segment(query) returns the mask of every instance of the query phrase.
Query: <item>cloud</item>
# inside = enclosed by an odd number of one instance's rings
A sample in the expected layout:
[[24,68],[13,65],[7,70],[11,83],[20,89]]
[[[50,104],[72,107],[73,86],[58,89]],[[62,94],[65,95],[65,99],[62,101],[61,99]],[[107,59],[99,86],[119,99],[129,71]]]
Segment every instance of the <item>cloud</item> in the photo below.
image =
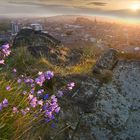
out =
[[[65,5],[62,3],[58,3],[54,4],[48,3],[47,4],[34,2],[30,0],[28,2],[27,0],[23,2],[22,0],[20,1],[15,2],[15,1],[11,3],[11,2],[7,3],[5,2],[1,3],[1,0],[0,1],[0,17],[3,16],[15,16],[19,17],[24,16],[24,17],[31,16],[29,17],[40,16],[44,17],[46,16],[65,15],[83,15],[98,16],[102,16],[104,17],[109,16],[109,17],[125,19],[129,18],[133,19],[134,18],[139,20],[140,18],[140,11],[134,12],[128,9],[111,10],[103,8],[97,7],[100,6],[105,6],[109,3],[101,2],[92,2],[88,3],[89,7],[84,5],[84,6],[80,4],[81,5]],[[90,6],[90,4],[92,5],[96,5],[94,6]],[[78,0],[80,1],[82,0]]]
[[104,2],[89,2],[91,3],[87,3],[87,5],[91,5],[100,6],[106,6],[108,4]]

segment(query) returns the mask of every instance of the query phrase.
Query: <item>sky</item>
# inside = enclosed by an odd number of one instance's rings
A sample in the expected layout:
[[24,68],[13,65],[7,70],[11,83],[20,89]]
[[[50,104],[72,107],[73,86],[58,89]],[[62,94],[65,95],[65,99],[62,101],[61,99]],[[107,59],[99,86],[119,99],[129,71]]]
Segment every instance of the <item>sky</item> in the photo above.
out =
[[46,16],[65,15],[80,15],[99,16],[106,16],[118,18],[125,20],[140,21],[140,0],[0,0],[0,16],[20,16],[18,17],[25,16],[33,16],[31,17],[38,16],[42,16],[42,17]]

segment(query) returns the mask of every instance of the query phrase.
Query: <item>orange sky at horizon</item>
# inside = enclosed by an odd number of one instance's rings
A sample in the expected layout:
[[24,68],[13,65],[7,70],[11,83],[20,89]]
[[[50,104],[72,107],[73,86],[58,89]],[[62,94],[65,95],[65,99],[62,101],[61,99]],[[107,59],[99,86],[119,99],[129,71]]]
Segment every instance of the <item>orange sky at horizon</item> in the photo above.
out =
[[30,16],[45,16],[66,15],[73,15],[77,14],[81,15],[98,16],[109,16],[117,19],[121,18],[123,20],[135,21],[139,21],[140,23],[140,0],[0,0],[0,16],[23,16],[21,15]]

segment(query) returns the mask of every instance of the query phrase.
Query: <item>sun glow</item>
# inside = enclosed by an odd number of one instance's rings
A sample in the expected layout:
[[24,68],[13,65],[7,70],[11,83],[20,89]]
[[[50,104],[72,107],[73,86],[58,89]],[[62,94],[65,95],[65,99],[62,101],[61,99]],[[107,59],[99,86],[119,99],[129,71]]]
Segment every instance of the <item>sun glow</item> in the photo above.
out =
[[130,8],[132,11],[138,11],[140,8],[140,4],[139,3],[135,3],[131,5]]

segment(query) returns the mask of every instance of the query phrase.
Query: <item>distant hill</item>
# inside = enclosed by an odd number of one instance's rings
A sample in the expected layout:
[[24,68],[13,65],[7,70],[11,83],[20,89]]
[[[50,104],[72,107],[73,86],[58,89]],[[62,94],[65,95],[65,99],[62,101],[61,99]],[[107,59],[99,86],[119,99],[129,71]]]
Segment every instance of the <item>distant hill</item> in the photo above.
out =
[[[85,26],[83,25],[90,26],[92,25],[97,21],[96,18],[93,18],[91,19],[87,17],[77,17],[75,21],[75,24],[81,25]],[[93,21],[93,19],[94,19],[94,20]]]

